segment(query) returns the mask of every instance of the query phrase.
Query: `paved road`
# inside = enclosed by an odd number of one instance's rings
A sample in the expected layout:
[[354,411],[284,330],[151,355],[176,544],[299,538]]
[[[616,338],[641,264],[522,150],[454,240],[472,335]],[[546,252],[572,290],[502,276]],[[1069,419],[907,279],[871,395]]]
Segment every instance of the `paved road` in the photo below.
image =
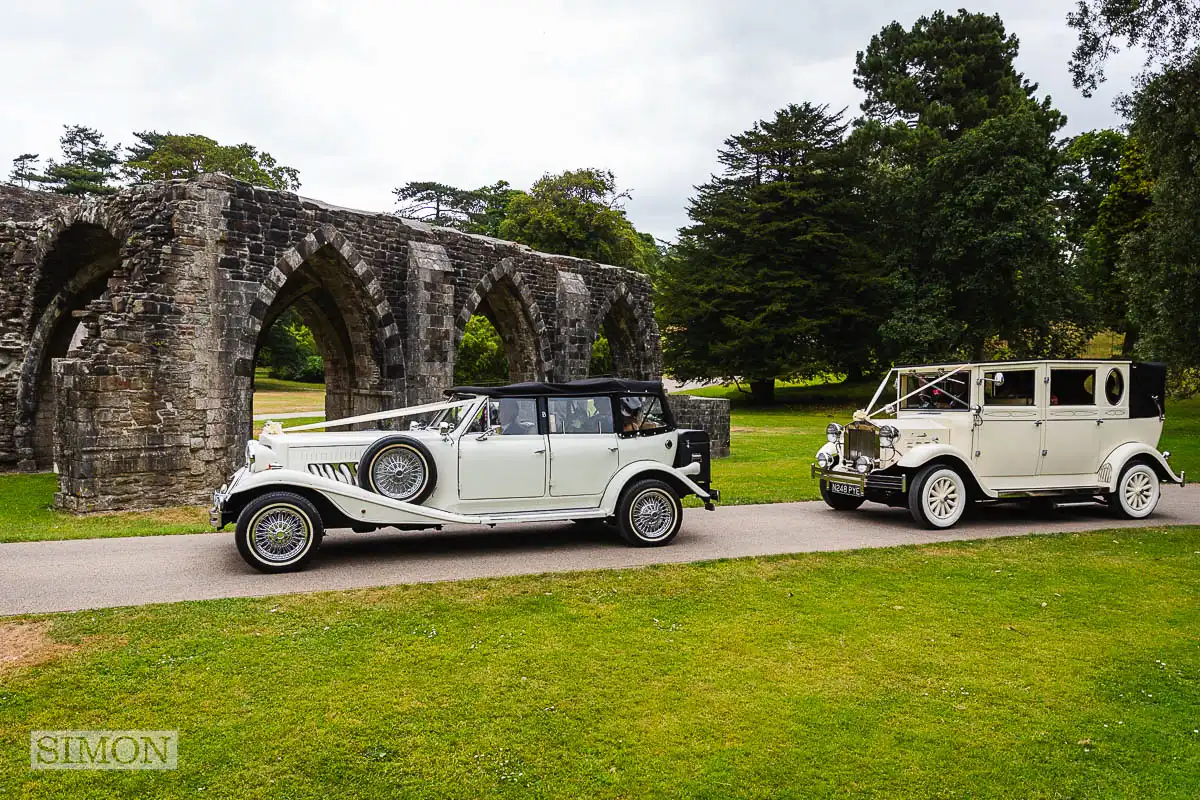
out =
[[853,513],[833,512],[819,502],[723,507],[712,513],[688,508],[682,532],[669,547],[643,549],[624,546],[614,534],[581,530],[570,524],[509,526],[493,529],[457,526],[440,532],[355,534],[340,530],[329,535],[312,565],[305,572],[266,576],[250,569],[236,553],[231,533],[0,544],[0,614],[35,613],[228,597],[254,596],[487,577],[621,567],[783,553],[840,550],[1127,526],[1200,524],[1200,487],[1165,487],[1158,511],[1148,522],[1118,522],[1097,505],[1074,506],[1039,516],[1027,509],[1010,506],[984,508],[947,533],[915,529],[906,511],[868,505]]

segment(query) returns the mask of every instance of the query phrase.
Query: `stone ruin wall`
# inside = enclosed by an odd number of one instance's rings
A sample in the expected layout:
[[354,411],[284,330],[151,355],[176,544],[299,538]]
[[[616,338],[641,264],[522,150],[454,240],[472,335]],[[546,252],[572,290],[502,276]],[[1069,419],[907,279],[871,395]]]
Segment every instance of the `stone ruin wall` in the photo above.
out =
[[[0,389],[0,469],[60,469],[59,506],[82,511],[202,503],[240,462],[250,432],[255,356],[264,332],[286,307],[295,307],[315,334],[326,363],[327,412],[332,418],[438,399],[452,382],[458,342],[472,313],[484,313],[501,332],[515,379],[568,380],[587,376],[592,343],[602,331],[612,344],[615,374],[636,378],[659,378],[661,358],[649,282],[639,273],[579,259],[538,253],[524,246],[394,217],[339,208],[288,193],[258,189],[220,175],[132,187],[105,198],[74,200],[7,187],[0,188],[0,231]],[[672,400],[679,421],[711,430],[716,454],[728,448],[728,406]]]

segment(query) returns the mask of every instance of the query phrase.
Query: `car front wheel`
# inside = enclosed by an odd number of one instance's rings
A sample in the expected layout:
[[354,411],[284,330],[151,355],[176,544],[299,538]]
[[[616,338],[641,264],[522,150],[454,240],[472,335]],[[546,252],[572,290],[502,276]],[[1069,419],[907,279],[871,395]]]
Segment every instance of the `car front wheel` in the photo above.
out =
[[277,573],[298,570],[308,562],[319,547],[324,531],[319,513],[310,501],[300,495],[289,492],[272,492],[250,502],[239,515],[235,535],[236,544],[240,555],[249,565],[262,572]]
[[682,522],[682,504],[674,489],[666,483],[657,479],[646,479],[634,483],[625,490],[618,504],[617,523],[622,537],[630,544],[636,546],[661,546],[670,542],[677,534]]
[[1118,481],[1116,492],[1109,497],[1110,508],[1117,517],[1128,519],[1142,519],[1150,516],[1159,502],[1161,487],[1158,475],[1151,466],[1143,462],[1136,462],[1125,466]]
[[923,527],[937,529],[950,528],[960,520],[970,502],[965,481],[957,471],[945,465],[936,464],[923,468],[910,484],[908,502],[910,512],[916,522]]

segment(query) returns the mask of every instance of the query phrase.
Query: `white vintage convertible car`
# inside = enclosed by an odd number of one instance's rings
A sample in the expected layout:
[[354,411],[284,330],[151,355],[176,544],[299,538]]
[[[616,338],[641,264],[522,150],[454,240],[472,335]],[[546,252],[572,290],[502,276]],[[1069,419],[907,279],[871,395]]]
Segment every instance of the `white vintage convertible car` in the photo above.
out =
[[[1093,500],[1105,504],[1120,518],[1146,518],[1156,509],[1163,481],[1183,485],[1184,473],[1175,474],[1168,462],[1169,453],[1156,450],[1163,426],[1166,370],[1162,365],[1118,360],[1043,360],[900,367],[888,373],[866,409],[857,412],[845,426],[833,422],[811,468],[825,502],[836,510],[852,510],[869,501],[908,508],[917,524],[942,529],[956,524],[973,501],[1030,500],[1044,504]],[[876,405],[889,387],[896,392],[883,406]]]
[[[626,541],[637,546],[662,546],[674,538],[682,522],[681,497],[696,494],[710,511],[720,494],[710,487],[709,440],[706,432],[676,429],[661,383],[613,379],[593,379],[557,384],[529,383],[498,387],[457,387],[448,391],[448,401],[286,429],[277,423],[267,423],[260,438],[247,443],[245,465],[214,495],[210,521],[218,529],[236,521],[236,545],[248,564],[266,573],[298,569],[314,555],[326,528],[347,528],[363,532],[387,526],[407,530],[438,528],[445,524],[495,524],[543,521],[605,521],[614,524]],[[405,430],[307,431],[405,420]]]

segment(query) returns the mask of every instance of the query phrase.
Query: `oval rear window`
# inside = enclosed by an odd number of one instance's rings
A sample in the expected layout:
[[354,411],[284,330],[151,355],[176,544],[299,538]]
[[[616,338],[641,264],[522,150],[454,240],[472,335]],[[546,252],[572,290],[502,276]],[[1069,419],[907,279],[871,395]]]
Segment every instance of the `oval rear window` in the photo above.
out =
[[1112,368],[1108,374],[1105,384],[1105,395],[1109,404],[1114,406],[1119,404],[1123,396],[1124,386],[1124,380],[1121,371],[1116,368]]

